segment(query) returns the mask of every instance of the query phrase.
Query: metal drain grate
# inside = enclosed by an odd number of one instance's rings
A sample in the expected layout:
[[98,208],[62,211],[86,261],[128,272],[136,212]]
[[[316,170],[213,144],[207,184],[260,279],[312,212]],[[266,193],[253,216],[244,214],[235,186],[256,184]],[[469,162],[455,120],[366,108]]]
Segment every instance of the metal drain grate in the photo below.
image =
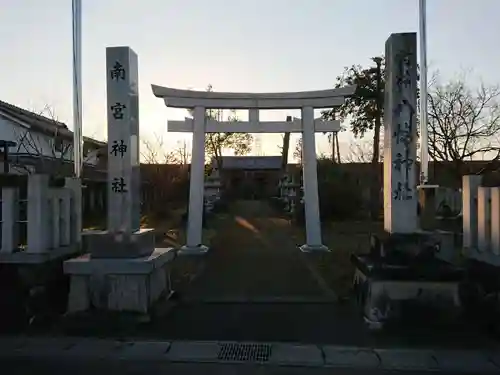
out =
[[241,361],[264,362],[268,361],[270,357],[271,353],[271,345],[267,344],[256,344],[234,343],[225,343],[220,345],[218,356],[218,360],[231,361]]

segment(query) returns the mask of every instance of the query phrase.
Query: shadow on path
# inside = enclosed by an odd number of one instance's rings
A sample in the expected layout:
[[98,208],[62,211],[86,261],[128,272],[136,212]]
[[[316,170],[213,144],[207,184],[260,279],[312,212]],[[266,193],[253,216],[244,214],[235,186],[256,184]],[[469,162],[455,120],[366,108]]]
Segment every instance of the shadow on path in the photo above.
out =
[[[289,221],[278,214],[265,202],[255,201],[240,201],[234,203],[228,213],[220,216],[211,224],[216,232],[210,252],[206,255],[204,271],[187,289],[181,296],[181,302],[164,321],[162,329],[172,339],[302,342],[327,343],[331,341],[332,335],[340,337],[353,336],[353,343],[365,332],[361,323],[348,310],[340,309],[332,298],[318,282],[294,240],[293,229]],[[343,315],[343,319],[332,319],[332,314]],[[348,318],[354,325],[345,324]]]
[[212,248],[206,258],[205,271],[190,287],[187,291],[186,299],[198,301],[216,301],[233,302],[266,300],[293,301],[326,299],[325,293],[313,276],[297,246],[293,241],[291,227],[289,221],[278,216],[265,202],[255,201],[240,201],[233,204],[229,213],[220,218],[213,224],[217,233],[212,243]]

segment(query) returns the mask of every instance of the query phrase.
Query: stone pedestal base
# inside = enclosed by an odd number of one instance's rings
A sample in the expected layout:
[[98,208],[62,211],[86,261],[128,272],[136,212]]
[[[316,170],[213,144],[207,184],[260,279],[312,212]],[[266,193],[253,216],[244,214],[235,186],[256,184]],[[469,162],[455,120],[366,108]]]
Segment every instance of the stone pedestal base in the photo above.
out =
[[370,254],[375,257],[382,258],[391,258],[398,261],[411,262],[415,259],[418,261],[432,260],[436,258],[445,262],[458,265],[460,260],[460,245],[459,237],[456,233],[441,230],[427,231],[421,231],[410,234],[393,234],[385,233],[381,236],[372,235],[370,241]]
[[180,248],[178,252],[179,255],[204,255],[209,252],[209,248],[207,246],[203,245],[195,246],[191,246],[185,245]]
[[149,313],[151,307],[170,287],[168,280],[168,263],[175,258],[175,251],[169,247],[164,249],[156,249],[150,256],[139,258],[96,259],[87,254],[77,258],[69,260],[64,263],[64,272],[70,275],[71,280],[68,307],[70,313],[85,311],[92,308],[111,311]]
[[384,258],[390,258],[399,262],[409,261],[415,258],[424,259],[432,259],[439,248],[439,239],[435,236],[433,232],[427,231],[420,231],[418,232],[405,234],[384,232],[382,235],[372,235],[370,239],[370,254],[375,257]]
[[33,253],[22,251],[11,253],[0,253],[0,296],[1,306],[0,333],[17,333],[32,324],[36,324],[40,321],[44,324],[57,316],[64,314],[66,311],[68,294],[66,288],[68,277],[63,272],[63,262],[79,254],[80,246],[61,247],[44,253]]
[[422,306],[436,308],[449,308],[457,312],[461,306],[459,295],[459,286],[465,275],[464,270],[436,259],[413,265],[372,258],[368,255],[362,256],[353,255],[351,259],[355,267],[355,273],[353,283],[356,300],[362,311],[365,321],[371,329],[381,329],[385,323],[392,319],[405,319],[399,308],[403,302],[413,302]]
[[299,247],[300,251],[301,251],[305,253],[320,252],[328,252],[330,251],[327,246],[323,245],[317,245],[313,246],[306,244],[303,245]]
[[102,258],[106,259],[115,258],[139,258],[151,255],[155,249],[155,234],[154,229],[141,229],[129,234],[119,233],[115,233],[107,231],[98,231],[84,232],[83,237],[84,251],[89,252],[92,258]]
[[398,315],[398,302],[413,300],[423,304],[446,308],[460,308],[461,306],[459,295],[459,281],[453,281],[446,282],[417,280],[412,281],[392,280],[379,280],[370,278],[359,270],[356,270],[354,278],[354,285],[357,293],[357,300],[361,307],[365,321],[370,329],[381,329],[386,322],[390,319],[405,318]]

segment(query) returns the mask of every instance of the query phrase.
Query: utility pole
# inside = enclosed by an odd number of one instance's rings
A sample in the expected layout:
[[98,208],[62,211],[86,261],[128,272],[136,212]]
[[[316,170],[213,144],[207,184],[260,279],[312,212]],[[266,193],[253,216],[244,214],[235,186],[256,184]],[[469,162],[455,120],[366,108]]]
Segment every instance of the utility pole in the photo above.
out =
[[[340,164],[341,163],[340,154],[339,144],[338,135],[339,131],[333,131],[331,135],[331,139],[330,139],[332,146],[332,162]],[[331,120],[336,120],[336,114],[334,110],[332,110],[331,115]]]
[[73,122],[74,130],[73,134],[74,172],[76,178],[81,178],[82,162],[82,149],[83,145],[82,126],[82,83],[81,79],[82,73],[81,38],[81,0],[72,0],[72,31],[73,39],[72,54],[73,76]]
[[[376,111],[377,114],[374,119],[375,123],[374,132],[374,140],[379,141],[382,124],[381,123],[381,116],[379,116],[383,111],[382,85],[382,73],[381,69],[382,59],[379,57],[377,57],[372,60],[376,63],[375,75],[376,73],[376,91],[375,95]],[[380,149],[374,141],[374,150],[372,162],[375,163],[379,163],[380,157]]]
[[[290,134],[291,133],[288,132],[284,133],[283,141],[282,160],[282,169],[285,174],[286,171],[286,167],[288,163],[288,157],[290,138]],[[291,122],[292,120],[292,116],[287,116],[286,120],[287,122]]]
[[428,183],[428,130],[427,125],[428,121],[427,102],[427,52],[426,21],[426,0],[419,0],[419,22],[420,50],[420,130],[420,153],[421,167],[420,184],[424,185]]
[[335,135],[336,146],[337,156],[337,161],[340,165],[341,162],[340,153],[339,143],[338,132],[336,132]]
[[[332,162],[335,163],[337,162],[336,157],[337,152],[336,151],[336,144],[337,132],[335,131],[334,130],[331,134],[332,153]],[[332,111],[332,116],[331,120],[335,120],[336,118],[335,110],[333,108]]]
[[380,157],[380,150],[379,143],[382,124],[382,120],[380,115],[383,111],[382,82],[382,58],[378,57],[372,59],[376,65],[374,73],[376,82],[375,95],[376,115],[374,119],[374,135],[372,165],[373,178],[370,191],[371,201],[371,210],[370,214],[372,219],[377,219],[380,212],[380,192],[381,188]]

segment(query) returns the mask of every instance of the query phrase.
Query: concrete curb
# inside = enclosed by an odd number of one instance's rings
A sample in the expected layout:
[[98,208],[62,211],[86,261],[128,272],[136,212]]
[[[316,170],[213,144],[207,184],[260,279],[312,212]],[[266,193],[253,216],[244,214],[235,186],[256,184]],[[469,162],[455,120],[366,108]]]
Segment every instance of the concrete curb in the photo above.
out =
[[333,304],[338,301],[335,299],[324,297],[319,297],[313,298],[291,296],[261,297],[251,297],[229,296],[223,297],[190,298],[188,297],[182,299],[182,304],[256,304]]
[[154,361],[194,363],[227,363],[256,364],[276,366],[351,368],[370,370],[399,370],[440,371],[490,373],[500,373],[500,351],[462,350],[394,349],[385,349],[279,343],[250,343],[203,341],[123,341],[70,337],[50,338],[0,337],[0,359],[39,360],[77,360]]

